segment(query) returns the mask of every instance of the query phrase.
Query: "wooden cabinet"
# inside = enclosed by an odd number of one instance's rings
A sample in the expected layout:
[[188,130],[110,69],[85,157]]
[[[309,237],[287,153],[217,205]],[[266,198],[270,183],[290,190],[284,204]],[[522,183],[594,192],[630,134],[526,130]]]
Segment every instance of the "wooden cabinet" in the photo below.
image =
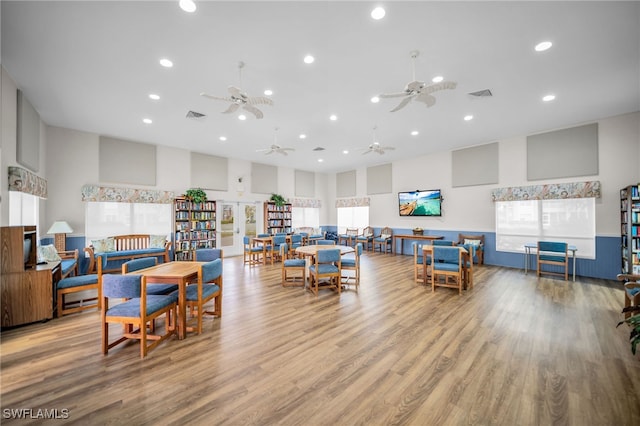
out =
[[54,289],[61,276],[60,262],[52,262],[41,265],[36,265],[36,227],[16,226],[14,227],[1,227],[0,232],[0,245],[1,267],[0,272],[1,327],[9,327],[53,318],[54,299],[55,293]]
[[292,204],[286,204],[279,206],[272,202],[265,202],[264,207],[264,227],[265,233],[273,234],[278,233],[292,233]]
[[622,273],[640,275],[640,184],[638,185],[632,185],[620,190],[621,206],[621,239]]
[[216,248],[216,205],[215,201],[207,201],[203,203],[195,203],[183,198],[176,198],[174,202],[174,260],[195,260],[195,250],[199,248]]

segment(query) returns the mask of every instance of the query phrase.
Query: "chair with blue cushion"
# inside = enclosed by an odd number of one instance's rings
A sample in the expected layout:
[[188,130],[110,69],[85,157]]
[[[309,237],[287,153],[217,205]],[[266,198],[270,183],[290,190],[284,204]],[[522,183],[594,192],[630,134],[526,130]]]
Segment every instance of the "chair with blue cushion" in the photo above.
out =
[[[102,294],[101,304],[102,342],[102,352],[106,355],[111,348],[130,339],[140,340],[140,357],[143,358],[153,349],[176,332],[176,317],[177,294],[167,295],[147,295],[146,277],[139,275],[115,275],[107,274],[101,276]],[[165,328],[164,334],[148,334],[146,324],[164,315],[166,315]],[[123,325],[123,335],[112,342],[109,342],[109,323],[119,323]],[[128,299],[110,307],[110,299]],[[148,344],[151,339],[152,343]]]
[[[421,283],[426,283],[426,278],[424,273],[425,269],[423,252],[422,245],[416,241],[411,243],[412,247],[413,254],[414,274],[414,281]],[[431,262],[431,258],[427,256],[427,268]]]
[[[122,274],[126,274],[157,265],[157,257],[146,257],[132,260],[125,262],[122,266]],[[166,295],[178,290],[179,286],[175,284],[148,283],[147,288],[147,295]]]
[[[618,280],[623,281],[627,281],[624,285],[624,294],[625,298],[624,303],[624,307],[627,308],[631,306],[636,306],[640,305],[640,275],[630,274],[618,274],[617,276]],[[632,312],[628,311],[623,313],[626,320],[632,315]]]
[[458,289],[459,294],[462,294],[463,284],[463,273],[462,252],[458,247],[438,246],[433,246],[433,253],[431,267],[431,275],[432,291],[435,291],[435,287],[438,286]]
[[338,235],[338,244],[342,244],[343,240],[346,244],[345,245],[351,246],[358,234],[358,228],[351,228],[347,227],[345,233],[341,234]]
[[432,243],[432,245],[437,246],[453,246],[457,244],[453,241],[449,240],[433,240]]
[[[64,315],[94,308],[100,308],[100,297],[99,274],[90,274],[86,275],[79,275],[67,277],[60,280],[56,283],[57,301],[56,317],[60,317]],[[89,290],[97,290],[97,297],[81,298],[75,301],[65,301],[65,295],[73,293],[80,293]],[[99,267],[99,273],[101,273],[101,268]],[[93,302],[88,304],[85,302]]]
[[349,279],[353,278],[357,292],[360,280],[360,258],[362,254],[363,250],[363,243],[356,243],[355,249],[353,257],[348,256],[342,258],[341,262],[341,266],[342,272],[347,271],[354,271],[354,276],[346,275],[342,274],[343,284],[349,284]]
[[299,247],[303,246],[303,236],[300,234],[293,234],[290,236],[291,248],[292,254],[295,254],[295,249]]
[[306,261],[302,258],[289,258],[288,254],[289,248],[287,242],[280,245],[280,256],[283,260],[282,263],[282,287],[295,286],[304,286],[306,278]]
[[251,237],[247,236],[243,236],[244,256],[244,264],[247,265],[252,266],[260,264],[262,261],[261,257],[263,253],[263,247],[259,246],[255,246],[252,244]]
[[458,244],[459,247],[463,247],[467,252],[462,254],[463,260],[463,276],[465,283],[470,287],[468,288],[473,288],[473,269],[474,259],[477,255],[478,245],[474,244]]
[[[568,244],[564,242],[538,241],[537,250],[537,276],[540,277],[541,273],[564,276],[565,282],[568,278]],[[564,272],[559,272],[552,270],[542,270],[542,265],[548,265],[563,268]]]
[[61,277],[64,278],[71,276],[75,276],[79,275],[78,264],[78,249],[74,249],[76,250],[60,251],[57,252],[60,258]]
[[196,249],[195,254],[195,260],[202,262],[207,262],[215,260],[220,258],[221,260],[223,257],[223,250],[214,248],[199,248],[201,249]]
[[485,238],[484,234],[471,235],[469,234],[459,234],[458,244],[473,245],[475,253],[473,260],[477,265],[482,265],[484,260],[484,248]]
[[381,229],[381,234],[373,239],[374,252],[376,247],[379,247],[381,252],[392,252],[392,237],[393,231],[390,227],[385,227]]
[[[186,288],[186,305],[192,313],[196,310],[197,326],[195,330],[199,335],[202,331],[202,324],[204,314],[212,315],[217,317],[221,317],[222,309],[222,297],[223,281],[222,277],[223,271],[223,260],[220,258],[213,261],[205,263],[200,265],[198,273],[198,281],[193,284],[189,284]],[[215,298],[213,311],[205,310],[204,304]],[[188,326],[187,331],[194,331],[194,329]]]
[[308,243],[311,244],[316,244],[318,240],[324,240],[326,236],[326,233],[320,230],[316,231],[318,232],[311,233],[308,237]]
[[336,245],[336,242],[333,240],[331,240],[319,239],[315,241],[317,245]]
[[373,244],[374,232],[372,227],[368,226],[363,229],[362,235],[356,235],[356,242],[363,243],[363,249],[368,251],[373,249]]
[[320,249],[314,257],[314,263],[309,267],[310,285],[311,290],[317,297],[321,279],[328,283],[327,288],[336,288],[339,295],[341,292],[341,253],[339,248]]
[[273,242],[271,246],[271,251],[270,255],[274,258],[278,259],[280,257],[280,247],[282,244],[286,244],[286,234],[276,234],[273,238]]

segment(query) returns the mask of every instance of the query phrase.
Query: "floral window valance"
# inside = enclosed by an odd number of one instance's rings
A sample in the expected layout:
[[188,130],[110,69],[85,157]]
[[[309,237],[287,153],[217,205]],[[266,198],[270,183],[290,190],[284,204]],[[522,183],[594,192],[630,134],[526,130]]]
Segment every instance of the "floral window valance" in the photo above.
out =
[[139,203],[152,203],[161,204],[172,203],[175,196],[173,191],[164,191],[147,189],[127,188],[119,188],[105,187],[94,185],[84,185],[82,188],[82,201],[99,202],[116,202]]
[[292,207],[317,208],[321,208],[321,200],[315,199],[305,199],[295,198],[291,200]]
[[352,198],[336,199],[336,208],[351,207],[362,207],[370,205],[370,197],[364,197],[360,198]]
[[23,168],[14,166],[8,167],[9,181],[9,191],[17,191],[26,193],[43,198],[47,199],[47,182],[46,180]]
[[501,188],[494,189],[491,193],[493,201],[511,201],[534,200],[562,199],[573,198],[601,198],[601,186],[599,181],[589,181],[585,182],[577,182],[553,184]]

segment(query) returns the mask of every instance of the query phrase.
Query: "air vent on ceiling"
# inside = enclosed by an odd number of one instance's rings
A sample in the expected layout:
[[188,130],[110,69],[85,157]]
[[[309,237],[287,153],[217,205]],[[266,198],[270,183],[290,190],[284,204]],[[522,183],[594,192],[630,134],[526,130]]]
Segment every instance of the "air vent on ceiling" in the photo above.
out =
[[469,93],[469,95],[479,97],[491,97],[492,95],[492,91],[491,93],[490,89],[485,89],[478,91]]
[[187,112],[186,117],[186,118],[193,119],[200,119],[206,116],[207,115],[198,112],[192,111],[191,110]]
[[312,150],[314,151],[322,151],[326,149],[322,147],[321,147],[317,147]]

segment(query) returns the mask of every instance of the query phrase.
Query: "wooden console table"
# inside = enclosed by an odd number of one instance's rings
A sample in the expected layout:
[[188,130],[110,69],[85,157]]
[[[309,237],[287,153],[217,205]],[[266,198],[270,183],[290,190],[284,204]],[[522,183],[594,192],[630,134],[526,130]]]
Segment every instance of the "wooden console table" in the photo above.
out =
[[439,240],[444,238],[443,236],[427,235],[423,235],[403,234],[395,235],[395,233],[392,237],[392,252],[396,251],[396,240],[400,240],[400,249],[399,254],[403,254],[403,239],[414,240]]

